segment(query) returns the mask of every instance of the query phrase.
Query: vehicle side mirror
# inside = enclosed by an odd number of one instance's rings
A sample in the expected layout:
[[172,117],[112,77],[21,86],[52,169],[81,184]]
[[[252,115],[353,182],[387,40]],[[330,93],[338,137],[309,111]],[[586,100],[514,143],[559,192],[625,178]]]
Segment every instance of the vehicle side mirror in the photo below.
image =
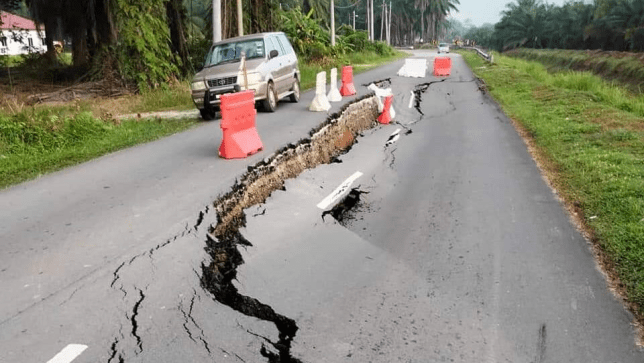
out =
[[269,54],[269,59],[272,59],[278,56],[278,54],[279,54],[277,50],[271,50]]

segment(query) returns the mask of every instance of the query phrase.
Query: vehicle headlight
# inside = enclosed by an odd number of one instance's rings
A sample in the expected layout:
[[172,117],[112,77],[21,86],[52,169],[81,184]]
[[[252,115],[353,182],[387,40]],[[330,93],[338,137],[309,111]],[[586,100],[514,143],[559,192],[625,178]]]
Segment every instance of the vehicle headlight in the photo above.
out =
[[[250,72],[246,74],[247,80],[249,86],[257,84],[261,82],[262,80],[261,74],[260,74],[256,72]],[[238,76],[238,82],[242,87],[244,84],[244,75],[242,71]]]
[[206,89],[206,85],[204,81],[199,81],[195,82],[192,82],[191,85],[191,89],[195,91],[199,91],[204,90]]

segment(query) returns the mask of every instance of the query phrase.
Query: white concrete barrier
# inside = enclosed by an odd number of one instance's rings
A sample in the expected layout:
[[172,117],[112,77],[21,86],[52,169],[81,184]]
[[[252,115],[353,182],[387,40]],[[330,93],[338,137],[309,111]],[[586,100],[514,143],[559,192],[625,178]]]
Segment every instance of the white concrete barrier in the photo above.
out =
[[337,79],[337,68],[332,68],[330,74],[330,89],[328,94],[327,97],[330,102],[338,102],[342,100],[342,96],[339,91],[337,84],[338,84]]
[[328,111],[331,107],[326,95],[326,72],[323,71],[317,74],[316,79],[316,94],[309,108],[310,111],[314,111],[319,112],[324,111]]
[[405,59],[405,63],[401,69],[396,73],[400,76],[405,77],[424,78],[426,73],[427,67],[427,60],[423,58],[424,59],[410,58]]

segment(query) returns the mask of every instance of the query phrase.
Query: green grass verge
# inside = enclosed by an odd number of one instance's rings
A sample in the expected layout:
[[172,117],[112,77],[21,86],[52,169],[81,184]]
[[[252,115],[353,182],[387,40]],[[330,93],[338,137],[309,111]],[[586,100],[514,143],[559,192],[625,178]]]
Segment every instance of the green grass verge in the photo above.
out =
[[410,56],[406,53],[396,50],[394,54],[387,56],[383,56],[373,52],[361,52],[348,55],[344,58],[332,59],[328,64],[308,63],[300,61],[301,82],[300,86],[303,91],[315,87],[317,73],[323,71],[327,71],[327,82],[330,78],[330,68],[338,68],[338,77],[340,77],[342,66],[353,65],[354,74],[358,74],[396,60]]
[[544,159],[551,180],[567,202],[581,210],[584,221],[591,230],[596,241],[611,261],[617,274],[624,285],[628,299],[638,307],[640,319],[644,310],[644,97],[633,97],[626,91],[608,83],[589,73],[564,72],[551,74],[540,63],[494,54],[495,64],[491,65],[472,52],[459,51],[478,77],[484,80],[491,95],[500,103],[507,115],[514,119],[530,134],[539,155]]
[[143,120],[139,121],[129,120],[121,122],[115,120],[103,121],[93,117],[90,112],[82,112],[72,116],[65,115],[64,110],[59,109],[57,113],[50,110],[40,112],[26,111],[10,116],[0,116],[0,188],[4,188],[68,166],[80,163],[111,152],[178,132],[194,126],[197,122],[185,120]]
[[588,71],[600,76],[609,81],[616,81],[625,86],[632,92],[640,93],[644,92],[644,58],[642,58],[642,53],[612,52],[597,50],[570,50],[530,49],[522,48],[503,53],[504,55],[538,61],[551,67],[555,70],[563,70]]
[[183,110],[195,108],[190,91],[189,84],[188,82],[179,82],[171,86],[143,92],[141,93],[139,101],[136,105],[129,110],[129,112],[149,112],[169,110]]

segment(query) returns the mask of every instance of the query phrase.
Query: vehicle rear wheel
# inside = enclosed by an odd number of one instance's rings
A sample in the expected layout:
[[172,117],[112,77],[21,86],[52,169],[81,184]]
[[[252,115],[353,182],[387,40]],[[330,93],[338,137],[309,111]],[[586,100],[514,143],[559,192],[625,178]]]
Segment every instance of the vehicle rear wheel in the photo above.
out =
[[275,90],[273,82],[269,82],[267,86],[267,93],[266,98],[263,102],[263,107],[265,111],[269,112],[273,112],[276,110],[277,104],[277,96]]
[[216,111],[210,108],[199,109],[202,119],[206,121],[210,121],[216,118]]
[[300,96],[300,88],[299,81],[296,77],[293,85],[292,88],[293,93],[291,94],[289,98],[291,102],[295,103],[299,102]]

